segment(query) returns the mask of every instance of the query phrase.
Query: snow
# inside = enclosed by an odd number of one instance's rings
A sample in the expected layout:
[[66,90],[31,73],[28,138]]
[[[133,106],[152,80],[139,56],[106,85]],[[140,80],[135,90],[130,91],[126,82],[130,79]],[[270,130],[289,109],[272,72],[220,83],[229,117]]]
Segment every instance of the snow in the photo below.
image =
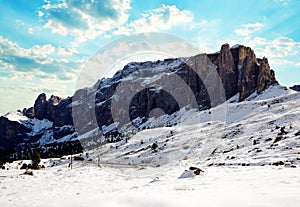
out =
[[225,102],[225,104],[237,102],[239,101],[239,96],[240,96],[238,92],[237,94],[232,97]]
[[[299,193],[300,185],[300,136],[296,135],[300,130],[300,94],[278,85],[269,88],[260,94],[255,93],[246,101],[237,103],[238,95],[225,103],[212,109],[199,112],[185,107],[174,115],[165,115],[156,119],[152,118],[143,125],[147,130],[138,131],[128,140],[116,143],[110,143],[88,152],[90,156],[83,161],[73,161],[73,170],[68,168],[68,156],[55,159],[43,159],[41,163],[46,166],[45,170],[33,171],[33,176],[23,175],[24,170],[16,170],[17,166],[21,165],[22,161],[17,161],[4,166],[10,170],[0,170],[0,206],[7,206],[118,206],[247,206],[298,206],[300,201]],[[204,172],[197,176],[191,171],[187,169],[192,166],[201,168]],[[280,135],[281,131],[280,127],[285,127],[285,133]],[[51,126],[41,122],[40,125],[46,128]],[[170,123],[175,126],[168,127],[163,123]],[[154,143],[159,147],[152,149]],[[225,119],[218,115],[225,114]],[[100,168],[97,164],[100,157]]]
[[[55,141],[58,142],[64,142],[77,140],[77,133],[75,132],[72,134],[70,134],[63,137],[58,140],[53,140],[55,143]],[[47,143],[49,143],[48,141]]]
[[11,121],[15,121],[21,123],[21,121],[25,121],[29,119],[20,112],[16,111],[11,111],[13,112],[10,112],[4,115],[4,117]]
[[105,134],[111,131],[115,131],[113,130],[117,129],[118,123],[115,122],[107,126],[102,126],[102,130],[103,134]]
[[21,171],[11,170],[9,174],[5,171],[1,174],[5,174],[9,177],[1,177],[0,190],[1,188],[0,201],[0,206],[73,206],[167,206],[225,206],[298,206],[300,199],[299,195],[300,179],[300,169],[268,167],[211,167],[206,169],[204,174],[191,178],[179,179],[180,172],[186,163],[179,167],[170,169],[157,177],[138,178],[119,175],[110,172],[110,169],[100,168],[92,164],[85,164],[85,166],[78,166],[71,170],[67,168],[67,164],[50,168],[46,168],[46,170],[34,171],[34,176],[19,175]]
[[160,86],[156,86],[158,87],[151,88],[150,91],[152,91],[156,93],[159,93],[162,89],[164,87]]
[[45,130],[51,128],[52,128],[53,124],[54,123],[46,119],[40,120],[35,118],[33,119],[29,119],[27,123],[27,126],[29,123],[32,127],[30,128],[32,128],[32,132],[30,133],[34,134],[39,133],[43,130]]
[[11,121],[14,121],[24,125],[25,126],[32,129],[31,134],[32,135],[34,135],[50,128],[52,128],[53,124],[54,123],[46,119],[40,120],[35,118],[31,119],[28,118],[20,112],[16,111],[18,112],[10,112],[4,115],[4,117],[5,117]]
[[283,97],[288,95],[297,93],[297,92],[287,88],[287,87],[279,85],[273,85],[268,88],[260,94],[257,94],[256,92],[249,96],[246,100],[258,101],[259,100],[266,100],[274,98],[278,98]]
[[180,176],[179,178],[192,178],[196,176],[196,175],[193,171],[189,170],[185,170]]

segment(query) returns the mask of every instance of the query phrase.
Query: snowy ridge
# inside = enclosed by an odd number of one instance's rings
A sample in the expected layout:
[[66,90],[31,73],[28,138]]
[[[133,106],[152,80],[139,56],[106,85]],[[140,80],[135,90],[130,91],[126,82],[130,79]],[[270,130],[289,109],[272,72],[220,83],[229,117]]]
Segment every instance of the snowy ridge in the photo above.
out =
[[266,101],[269,99],[275,98],[276,99],[280,99],[280,98],[288,95],[298,93],[295,91],[287,88],[287,87],[279,85],[274,85],[272,86],[271,86],[265,90],[260,94],[257,94],[257,92],[255,92],[247,98],[244,100],[248,101],[252,100],[253,101],[265,100]]
[[10,112],[9,112],[2,117],[4,117],[11,121],[15,121],[21,123],[21,121],[26,121],[29,119],[20,112],[16,111],[12,111]]

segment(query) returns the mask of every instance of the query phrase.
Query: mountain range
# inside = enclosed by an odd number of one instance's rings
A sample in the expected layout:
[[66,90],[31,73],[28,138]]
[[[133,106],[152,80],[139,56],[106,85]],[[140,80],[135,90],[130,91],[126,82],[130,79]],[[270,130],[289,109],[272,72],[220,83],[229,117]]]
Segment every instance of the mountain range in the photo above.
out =
[[126,65],[111,78],[102,78],[91,87],[77,90],[72,97],[62,98],[53,95],[48,99],[45,93],[39,95],[35,101],[34,106],[6,114],[0,117],[0,140],[1,158],[5,160],[28,158],[34,149],[39,151],[42,156],[48,157],[61,156],[65,154],[77,153],[87,148],[104,144],[108,142],[114,142],[130,138],[130,133],[152,127],[151,120],[166,114],[167,118],[155,126],[172,126],[178,124],[180,120],[178,110],[208,110],[229,100],[241,102],[250,97],[253,93],[260,94],[272,85],[278,85],[274,72],[270,67],[267,57],[257,58],[254,52],[251,48],[241,45],[231,47],[227,44],[223,44],[219,52],[211,54],[199,54],[191,57],[167,59],[163,60],[143,62],[131,62]]

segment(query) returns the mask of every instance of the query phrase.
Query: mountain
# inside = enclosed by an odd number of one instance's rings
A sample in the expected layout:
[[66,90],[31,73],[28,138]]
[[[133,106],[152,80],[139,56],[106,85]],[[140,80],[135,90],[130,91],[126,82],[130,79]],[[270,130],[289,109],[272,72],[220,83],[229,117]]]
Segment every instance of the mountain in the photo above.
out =
[[[41,164],[45,166],[45,170],[33,170],[33,176],[24,175],[24,170],[17,170],[26,164],[30,164],[32,160],[18,160],[4,165],[5,170],[0,170],[1,206],[51,206],[62,203],[66,206],[92,206],[96,205],[117,206],[182,206],[193,207],[201,204],[205,206],[288,206],[297,207],[299,203],[300,159],[300,93],[279,85],[269,87],[260,94],[253,93],[246,100],[238,102],[237,96],[216,107],[198,112],[194,110],[186,111],[182,109],[178,113],[182,114],[182,121],[175,126],[151,128],[137,132],[127,142],[123,141],[104,145],[99,148],[83,153],[73,155],[72,170],[68,167],[70,155],[52,159],[42,159]],[[225,108],[227,116],[225,123],[209,120],[209,116]],[[197,175],[189,169],[196,166],[204,171]],[[165,115],[152,121],[152,124],[158,123],[169,115]],[[157,147],[153,149],[154,142]]]
[[291,87],[289,88],[296,91],[300,91],[300,85],[295,85]]
[[254,93],[260,94],[269,86],[278,84],[273,70],[271,70],[267,58],[258,59],[251,48],[240,45],[231,46],[224,44],[219,52],[211,54],[200,54],[192,57],[168,59],[154,62],[133,62],[126,65],[111,78],[101,79],[93,87],[81,89],[75,92],[73,97],[62,99],[56,96],[51,96],[48,100],[44,92],[38,96],[33,107],[5,115],[0,118],[0,145],[2,153],[8,158],[16,159],[22,157],[28,157],[33,149],[39,150],[42,155],[48,156],[52,154],[58,156],[83,151],[82,144],[86,147],[120,140],[127,136],[125,132],[129,129],[133,131],[147,128],[152,116],[158,117],[165,113],[170,117],[158,124],[160,125],[171,126],[177,124],[176,113],[183,108],[194,108],[200,111],[214,107],[234,97],[239,101],[243,101]]
[[[177,165],[188,163],[205,167],[214,166],[264,166],[269,165],[290,167],[294,168],[299,167],[300,161],[300,94],[283,86],[277,85],[273,85],[268,88],[259,94],[255,92],[245,100],[241,102],[232,102],[236,97],[225,102],[213,108],[201,111],[191,110],[180,110],[181,118],[181,122],[171,127],[155,127],[140,131],[135,134],[126,143],[125,141],[104,145],[89,152],[91,157],[96,159],[99,154],[102,160],[103,165],[111,163],[135,166],[141,166],[146,165],[149,169],[144,172],[134,172],[137,174],[159,172],[163,171],[160,167],[150,170],[148,166],[160,166],[163,168],[176,169]],[[226,111],[226,120],[213,120],[209,117],[223,110]],[[167,118],[168,114],[152,121],[151,124],[155,125],[160,123],[162,119]],[[152,147],[155,142],[156,150]]]

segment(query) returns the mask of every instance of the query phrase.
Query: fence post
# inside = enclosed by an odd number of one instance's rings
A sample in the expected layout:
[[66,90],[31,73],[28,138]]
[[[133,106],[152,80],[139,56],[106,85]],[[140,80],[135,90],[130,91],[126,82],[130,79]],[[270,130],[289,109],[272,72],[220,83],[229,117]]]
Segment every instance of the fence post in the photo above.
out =
[[101,167],[100,162],[100,155],[98,155],[98,167],[102,168]]
[[72,171],[72,153],[70,159],[70,165]]

